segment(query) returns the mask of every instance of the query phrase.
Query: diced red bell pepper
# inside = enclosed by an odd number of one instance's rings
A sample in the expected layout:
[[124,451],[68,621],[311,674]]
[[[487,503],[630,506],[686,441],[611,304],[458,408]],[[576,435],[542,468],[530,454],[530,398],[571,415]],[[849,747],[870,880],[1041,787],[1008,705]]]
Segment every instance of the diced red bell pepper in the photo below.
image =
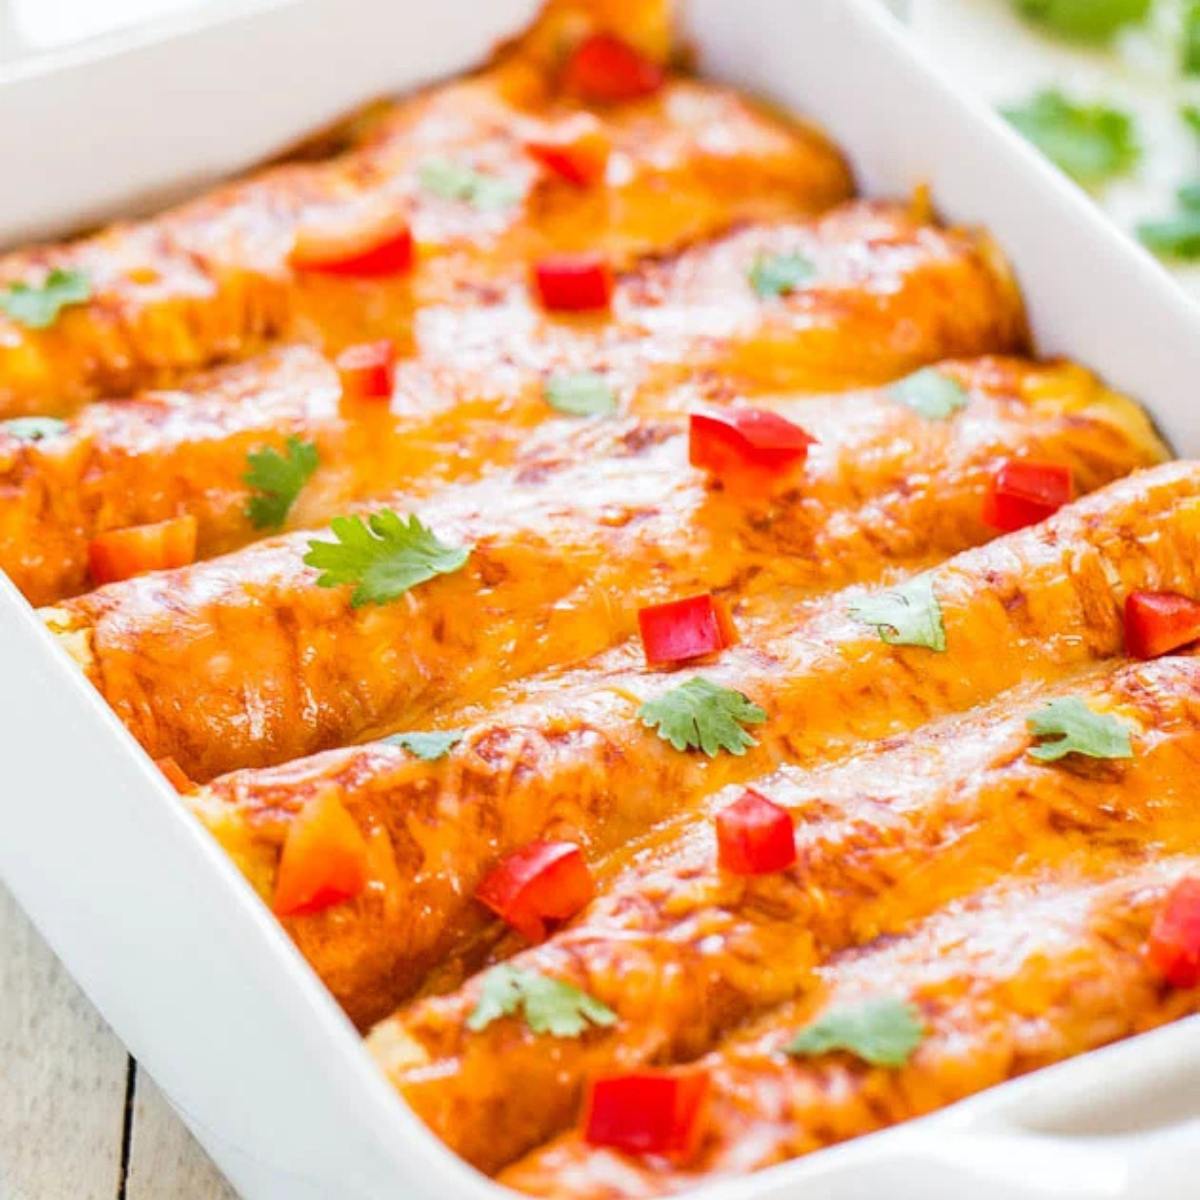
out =
[[584,38],[575,48],[564,66],[561,83],[565,90],[590,103],[614,103],[632,100],[651,95],[661,87],[666,77],[663,69],[624,40],[610,33],[596,33]]
[[1168,653],[1200,639],[1200,604],[1178,593],[1135,591],[1126,598],[1124,623],[1126,651],[1129,655],[1142,659],[1151,659]]
[[607,261],[601,255],[585,253],[572,255],[560,255],[540,261],[534,265],[534,281],[541,304],[549,311],[564,312],[598,311],[610,307],[614,286],[613,273]]
[[685,599],[643,608],[637,613],[646,661],[652,665],[681,662],[718,652],[737,642],[737,634],[724,603],[709,593]]
[[411,270],[414,262],[414,244],[406,214],[389,205],[373,209],[355,209],[339,219],[303,227],[297,233],[289,259],[291,266],[299,271],[358,278],[375,278],[404,274]]
[[1179,882],[1172,890],[1152,925],[1147,946],[1147,956],[1153,967],[1174,987],[1191,988],[1200,985],[1200,878],[1188,878]]
[[747,407],[733,407],[720,412],[690,414],[689,423],[689,460],[692,465],[705,470],[720,478],[747,471],[765,475],[781,473],[806,460],[809,448],[816,440],[804,430],[782,416],[769,410]]
[[591,1081],[587,1094],[582,1123],[582,1138],[591,1145],[610,1147],[629,1153],[662,1155],[684,1161],[693,1155],[703,1134],[706,1105],[710,1091],[710,1075],[700,1070],[647,1070],[636,1073],[604,1076]]
[[173,757],[168,756],[156,760],[156,765],[177,792],[183,796],[197,790],[197,784],[189,778],[179,766]]
[[716,820],[719,865],[725,870],[742,875],[755,875],[782,871],[793,864],[797,857],[793,817],[787,810],[754,790],[748,788],[740,798],[717,813]]
[[590,870],[579,847],[575,843],[534,841],[506,856],[484,879],[476,890],[476,898],[532,942],[542,941],[546,936],[546,921],[568,919],[581,910],[594,895],[594,884]]
[[274,912],[282,917],[313,913],[357,896],[365,888],[368,877],[368,848],[366,840],[334,789],[326,788],[310,799],[293,819],[285,840],[279,864],[273,903]]
[[351,401],[362,400],[391,399],[394,389],[396,354],[394,343],[390,339],[349,346],[338,355],[335,364],[341,382],[343,398]]
[[193,515],[186,515],[154,523],[105,532],[92,539],[88,546],[89,575],[97,585],[123,580],[151,571],[182,567],[195,561],[198,523]]
[[1011,532],[1036,523],[1051,515],[1073,498],[1073,483],[1071,467],[1063,465],[1019,459],[1011,459],[1002,464],[990,480],[984,503],[983,518],[985,523],[1003,532]]
[[610,140],[602,125],[591,113],[577,113],[564,122],[547,137],[526,141],[526,151],[534,159],[556,175],[578,187],[588,187],[604,177],[611,148]]

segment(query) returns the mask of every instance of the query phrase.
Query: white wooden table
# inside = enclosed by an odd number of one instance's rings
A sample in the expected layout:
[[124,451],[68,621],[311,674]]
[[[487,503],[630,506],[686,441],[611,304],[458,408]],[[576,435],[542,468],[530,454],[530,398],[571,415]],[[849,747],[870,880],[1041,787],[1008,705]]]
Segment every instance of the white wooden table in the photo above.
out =
[[148,1075],[138,1069],[4,889],[0,885],[0,1200],[234,1200],[234,1194],[158,1092]]

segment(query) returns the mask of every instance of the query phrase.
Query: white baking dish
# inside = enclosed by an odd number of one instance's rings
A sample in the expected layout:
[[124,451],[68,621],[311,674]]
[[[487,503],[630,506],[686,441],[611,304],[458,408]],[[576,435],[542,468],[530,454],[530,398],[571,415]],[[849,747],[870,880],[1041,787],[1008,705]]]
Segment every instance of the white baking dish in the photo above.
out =
[[[0,243],[81,227],[103,218],[145,212],[275,153],[367,99],[462,69],[483,59],[498,39],[520,28],[537,5],[531,0],[447,0],[423,7],[377,0],[196,0],[194,5],[167,17],[52,52],[26,47],[23,55],[7,61],[0,46],[0,162],[30,164],[0,198]],[[4,37],[7,0],[0,0],[0,37]]]
[[[0,726],[5,732],[5,781],[0,797],[0,873],[106,1018],[160,1084],[190,1127],[241,1192],[252,1200],[437,1200],[504,1195],[432,1139],[378,1074],[352,1028],[280,929],[208,836],[186,816],[163,780],[98,696],[54,647],[15,588],[0,580]],[[1200,319],[1155,263],[1113,232],[1089,204],[983,109],[959,97],[924,65],[874,0],[691,0],[687,18],[707,72],[752,87],[818,119],[852,155],[866,191],[894,195],[927,181],[947,217],[988,226],[1018,267],[1042,351],[1073,354],[1146,402],[1181,453],[1200,454]],[[1007,1085],[938,1115],[706,1191],[708,1196],[855,1200],[1194,1200],[1200,1189],[1200,1019],[1191,1020]],[[362,61],[362,71],[321,86],[323,102],[353,103],[386,83],[401,89],[430,72],[421,48],[434,15],[425,7],[353,0],[319,40],[311,37],[316,16],[331,17],[331,0],[287,0],[204,23],[138,43],[128,78],[157,71],[155,53],[206,81],[204,122],[227,133],[268,98],[227,67],[237,55],[265,62],[277,45],[303,57],[288,68],[296,78],[318,77],[330,62]],[[531,8],[521,0],[438,0],[437,28],[497,29]],[[192,176],[305,132],[279,109],[215,160],[177,166]],[[63,111],[97,132],[96,114],[72,110],[71,72],[38,72]],[[0,123],[14,146],[15,103],[23,83],[0,85]],[[119,173],[88,194],[89,210],[121,197]],[[7,192],[0,199],[0,227],[14,228],[26,219]],[[142,169],[157,187],[166,182],[149,161]],[[443,43],[436,64],[450,65]]]

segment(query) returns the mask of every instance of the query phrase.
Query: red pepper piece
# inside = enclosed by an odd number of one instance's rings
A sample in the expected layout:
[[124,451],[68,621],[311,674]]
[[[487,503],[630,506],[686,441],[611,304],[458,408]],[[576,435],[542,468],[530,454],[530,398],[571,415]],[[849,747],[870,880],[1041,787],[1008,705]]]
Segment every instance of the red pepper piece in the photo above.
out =
[[289,259],[291,266],[299,271],[358,278],[375,278],[404,274],[412,269],[414,261],[414,242],[405,214],[389,205],[372,210],[358,209],[336,220],[301,228],[297,234]]
[[1073,498],[1073,484],[1071,468],[1063,465],[1019,459],[1012,459],[1002,464],[990,481],[984,503],[983,518],[985,523],[1003,532],[1010,532],[1036,523],[1051,515]]
[[613,275],[609,263],[599,255],[586,253],[574,255],[560,255],[540,261],[534,266],[534,279],[537,292],[543,307],[550,311],[569,312],[605,310],[610,306],[614,285]]
[[719,478],[746,471],[764,474],[780,473],[806,460],[809,448],[816,440],[799,426],[772,411],[748,407],[734,407],[718,413],[692,413],[689,422],[689,460],[694,466],[708,471]]
[[1152,925],[1147,946],[1147,955],[1154,968],[1175,988],[1189,988],[1200,985],[1200,878],[1188,878],[1179,882],[1172,890]]
[[582,1137],[590,1145],[611,1147],[633,1154],[655,1154],[685,1160],[693,1155],[703,1132],[706,1103],[710,1090],[710,1076],[704,1071],[647,1070],[635,1073],[600,1077],[591,1082],[587,1095],[582,1124]]
[[154,523],[108,531],[91,540],[88,546],[89,575],[97,585],[123,580],[151,571],[175,568],[191,564],[196,558],[197,524],[195,516],[186,515]]
[[653,665],[681,662],[714,653],[737,643],[736,631],[723,602],[709,593],[685,599],[643,608],[638,613],[639,626],[647,662]]
[[476,898],[516,929],[530,942],[541,942],[546,936],[546,920],[566,920],[581,910],[594,895],[594,884],[590,870],[579,847],[575,843],[534,841],[506,856],[484,879],[476,890]]
[[366,885],[368,852],[366,840],[334,789],[328,787],[308,801],[293,820],[286,836],[278,869],[273,905],[276,914],[284,916],[314,913],[358,895]]
[[583,39],[572,52],[563,69],[562,84],[565,90],[590,103],[614,103],[642,98],[651,95],[661,87],[666,77],[663,69],[624,40],[610,33],[595,33]]
[[589,113],[578,113],[562,124],[544,139],[534,139],[526,142],[526,151],[533,158],[562,179],[578,187],[589,187],[604,177],[611,148],[610,141],[599,121]]
[[389,339],[347,347],[338,356],[335,363],[341,382],[343,399],[354,400],[391,399],[394,388],[396,353],[394,345]]
[[1142,659],[1153,659],[1200,639],[1200,604],[1178,593],[1135,591],[1126,598],[1124,625],[1127,654]]
[[793,818],[787,810],[754,790],[748,788],[740,798],[716,814],[719,865],[724,869],[740,875],[756,875],[781,871],[792,865],[797,859]]

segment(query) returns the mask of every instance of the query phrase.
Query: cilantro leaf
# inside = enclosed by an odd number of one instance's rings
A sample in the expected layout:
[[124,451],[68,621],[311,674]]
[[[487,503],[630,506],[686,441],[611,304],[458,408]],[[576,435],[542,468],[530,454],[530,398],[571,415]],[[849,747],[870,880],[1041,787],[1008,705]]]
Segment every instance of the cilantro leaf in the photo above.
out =
[[243,478],[244,482],[259,493],[248,500],[245,513],[256,529],[268,529],[280,527],[305,484],[319,466],[319,458],[316,446],[292,436],[286,441],[285,455],[270,447],[248,454],[248,469]]
[[830,1011],[798,1033],[784,1049],[791,1056],[815,1056],[838,1050],[850,1052],[871,1065],[898,1068],[905,1065],[925,1036],[917,1011],[911,1004],[892,998],[882,998]]
[[779,254],[762,254],[757,256],[748,273],[749,282],[757,295],[763,298],[779,297],[794,292],[815,275],[815,268],[811,261],[799,253]]
[[1129,726],[1111,715],[1096,712],[1076,695],[1051,701],[1027,718],[1027,724],[1034,737],[1057,739],[1029,748],[1030,757],[1042,762],[1054,762],[1073,752],[1094,758],[1125,759],[1133,757]]
[[82,271],[53,268],[40,286],[21,282],[12,283],[0,296],[0,306],[11,319],[31,329],[44,329],[54,324],[63,308],[87,302],[92,296],[91,282]]
[[1136,230],[1139,240],[1150,249],[1163,256],[1187,260],[1200,258],[1200,183],[1191,183],[1177,189],[1178,213],[1165,219],[1140,223]]
[[1200,0],[1185,0],[1182,13],[1180,59],[1183,72],[1190,75],[1200,73]]
[[463,201],[482,211],[498,210],[509,207],[520,198],[521,188],[515,182],[482,172],[463,164],[444,159],[433,159],[423,163],[419,173],[420,185],[430,193],[444,199]]
[[642,705],[637,715],[647,727],[655,728],[659,736],[677,750],[700,749],[709,757],[715,757],[721,749],[739,756],[758,742],[741,727],[766,721],[766,712],[742,693],[716,685],[702,677],[698,676]]
[[577,372],[579,373],[553,375],[545,382],[543,393],[547,403],[558,412],[574,416],[603,416],[615,413],[617,406],[615,394],[603,375],[593,372]]
[[1063,37],[1083,41],[1104,41],[1109,39],[1124,25],[1145,19],[1152,0],[1014,0],[1016,10],[1023,16],[1042,25],[1049,31]]
[[1127,113],[1101,104],[1084,105],[1071,102],[1058,90],[1044,90],[1024,104],[1000,109],[1002,114],[1014,127],[1066,173],[1085,186],[1094,186],[1129,171],[1137,163],[1141,152],[1134,119]]
[[930,575],[921,575],[892,590],[880,594],[866,596],[850,604],[849,612],[854,619],[877,628],[881,639],[887,644],[925,647],[940,653],[946,651],[946,637],[940,604],[933,591]]
[[946,420],[956,411],[967,406],[969,399],[968,394],[959,382],[935,368],[930,367],[918,371],[894,385],[892,391],[896,399],[929,420]]
[[334,518],[330,525],[337,542],[309,541],[309,552],[302,561],[322,572],[317,581],[319,586],[334,587],[346,584],[357,584],[350,605],[355,608],[368,604],[383,604],[394,600],[418,584],[440,575],[458,571],[466,562],[473,548],[446,546],[413,514],[407,522],[391,510],[385,509],[370,515],[366,522],[359,516]]
[[394,745],[408,751],[423,761],[435,761],[445,756],[465,736],[465,729],[423,732],[407,732],[399,733],[380,739],[385,744]]
[[1188,104],[1181,107],[1179,111],[1180,115],[1183,120],[1194,134],[1200,135],[1200,106],[1192,105]]
[[468,1029],[478,1032],[502,1017],[515,1015],[521,1009],[529,1029],[536,1034],[548,1033],[559,1038],[578,1037],[589,1025],[607,1027],[617,1023],[617,1014],[600,1001],[575,986],[525,969],[502,964],[493,968],[484,976],[477,1005],[467,1020]]
[[0,422],[0,429],[21,441],[34,442],[61,435],[69,428],[67,422],[56,418],[31,416],[15,418]]
[[1186,210],[1173,217],[1160,220],[1140,223],[1136,230],[1138,239],[1149,249],[1161,256],[1187,261],[1200,258],[1200,212]]

